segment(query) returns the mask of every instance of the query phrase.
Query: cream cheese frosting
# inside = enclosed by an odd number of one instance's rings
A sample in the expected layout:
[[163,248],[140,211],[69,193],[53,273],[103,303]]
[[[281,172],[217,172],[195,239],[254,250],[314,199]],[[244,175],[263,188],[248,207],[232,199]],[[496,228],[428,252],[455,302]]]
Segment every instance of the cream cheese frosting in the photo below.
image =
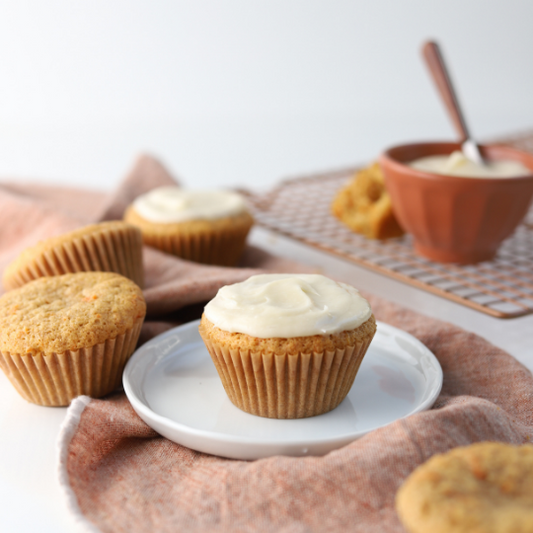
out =
[[242,196],[234,192],[224,191],[190,190],[174,187],[160,187],[136,198],[133,203],[133,207],[137,214],[148,221],[158,223],[176,223],[194,220],[213,220],[236,215],[246,211],[245,201]]
[[455,151],[449,155],[437,155],[424,157],[410,162],[409,165],[413,168],[427,172],[445,175],[476,178],[497,178],[514,177],[530,175],[533,172],[518,161],[510,160],[501,160],[487,161],[487,165],[480,165],[467,158],[461,151]]
[[317,335],[327,335],[357,328],[371,317],[372,313],[369,303],[362,297],[356,289],[346,284],[336,282],[324,276],[316,274],[266,274],[253,276],[243,282],[222,287],[214,298],[206,305],[204,313],[207,319],[220,329],[230,332],[241,333],[260,338],[288,338]]

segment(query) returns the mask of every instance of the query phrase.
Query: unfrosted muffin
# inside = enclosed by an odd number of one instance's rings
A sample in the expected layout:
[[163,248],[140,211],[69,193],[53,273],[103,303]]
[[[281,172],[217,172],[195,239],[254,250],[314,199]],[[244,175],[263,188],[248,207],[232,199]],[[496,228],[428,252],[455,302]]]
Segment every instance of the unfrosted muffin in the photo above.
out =
[[333,214],[353,231],[372,239],[384,239],[401,236],[404,232],[400,226],[394,214],[390,197],[385,187],[384,177],[379,164],[376,163],[359,171],[354,177],[335,197],[331,207]]
[[132,280],[141,287],[143,286],[142,241],[140,229],[121,221],[112,221],[87,226],[40,242],[36,245],[23,251],[4,271],[3,280],[4,287],[9,290],[19,287],[30,281],[41,277],[62,275],[68,273],[97,271],[116,272]]
[[53,406],[68,405],[73,398],[83,394],[98,398],[119,387],[125,363],[134,351],[146,311],[146,305],[140,288],[129,279],[114,273],[94,272],[39,278],[5,294],[0,299],[0,366],[20,394],[28,401],[42,405]]
[[137,198],[127,209],[124,218],[128,222],[140,228],[145,244],[194,262],[227,266],[234,266],[242,255],[247,235],[253,223],[253,218],[248,212],[243,198],[236,193],[223,191],[194,191],[182,189],[178,187],[161,187]]
[[493,442],[483,442],[453,449],[447,453],[434,456],[411,473],[399,490],[396,497],[396,507],[400,518],[407,530],[412,533],[434,532],[439,533],[533,533],[533,446],[529,444],[519,446]]
[[248,413],[271,418],[303,418],[325,413],[337,407],[347,395],[354,381],[363,358],[376,331],[376,323],[368,303],[353,287],[333,281],[321,275],[269,274],[254,276],[243,282],[221,288],[216,297],[207,304],[198,330],[213,360],[228,396],[235,405]]

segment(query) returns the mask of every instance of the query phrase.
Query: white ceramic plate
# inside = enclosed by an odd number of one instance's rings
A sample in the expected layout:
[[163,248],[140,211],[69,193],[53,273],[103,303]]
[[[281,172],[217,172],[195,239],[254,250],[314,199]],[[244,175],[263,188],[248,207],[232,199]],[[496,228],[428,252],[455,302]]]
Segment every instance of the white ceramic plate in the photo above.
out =
[[162,435],[175,442],[202,452],[237,459],[254,459],[277,455],[321,455],[343,446],[375,429],[386,425],[396,420],[430,408],[441,390],[443,375],[438,361],[429,349],[411,335],[389,325],[378,322],[377,332],[365,357],[353,386],[346,399],[334,411],[315,417],[292,420],[280,420],[264,418],[245,413],[233,405],[226,395],[213,363],[198,333],[199,320],[175,328],[156,337],[137,350],[129,361],[124,372],[124,389],[134,409],[145,422]]

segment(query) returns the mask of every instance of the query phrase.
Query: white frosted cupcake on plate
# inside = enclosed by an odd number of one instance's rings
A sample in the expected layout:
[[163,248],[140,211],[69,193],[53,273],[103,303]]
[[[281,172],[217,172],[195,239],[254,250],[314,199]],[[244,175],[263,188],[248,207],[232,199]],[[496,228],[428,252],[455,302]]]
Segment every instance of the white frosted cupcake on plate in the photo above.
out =
[[248,211],[243,196],[229,191],[207,191],[182,189],[176,186],[157,188],[137,198],[126,210],[124,220],[140,229],[145,244],[194,262],[227,266],[234,266],[238,261],[243,251],[247,235],[254,221]]
[[228,396],[234,405],[249,413],[270,418],[301,418],[323,414],[337,407],[347,395],[354,381],[363,358],[376,331],[376,323],[369,304],[355,288],[320,275],[306,274],[267,274],[254,276],[243,282],[222,287],[214,299],[207,304],[198,330],[213,360]]

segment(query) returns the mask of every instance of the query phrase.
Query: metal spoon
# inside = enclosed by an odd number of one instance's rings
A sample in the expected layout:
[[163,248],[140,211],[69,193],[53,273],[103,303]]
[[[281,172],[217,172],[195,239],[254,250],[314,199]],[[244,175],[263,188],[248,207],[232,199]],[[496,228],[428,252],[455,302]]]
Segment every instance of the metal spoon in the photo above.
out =
[[460,136],[463,152],[466,157],[477,164],[486,166],[486,162],[483,158],[476,143],[470,134],[447,69],[441,52],[437,42],[429,41],[423,45],[422,52],[425,61],[455,127]]

